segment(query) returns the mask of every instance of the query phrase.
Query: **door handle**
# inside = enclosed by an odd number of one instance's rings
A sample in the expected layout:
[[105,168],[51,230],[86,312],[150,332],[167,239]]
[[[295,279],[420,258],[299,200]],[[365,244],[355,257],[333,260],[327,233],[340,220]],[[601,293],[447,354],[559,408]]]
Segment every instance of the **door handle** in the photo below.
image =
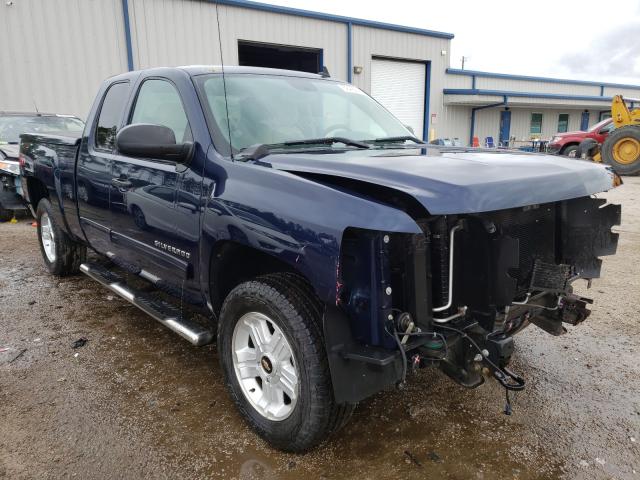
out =
[[197,207],[195,205],[185,202],[177,202],[177,206],[183,208],[192,212],[196,212],[197,211]]
[[124,189],[128,188],[132,186],[132,183],[126,179],[112,178],[111,183],[114,186],[120,189]]

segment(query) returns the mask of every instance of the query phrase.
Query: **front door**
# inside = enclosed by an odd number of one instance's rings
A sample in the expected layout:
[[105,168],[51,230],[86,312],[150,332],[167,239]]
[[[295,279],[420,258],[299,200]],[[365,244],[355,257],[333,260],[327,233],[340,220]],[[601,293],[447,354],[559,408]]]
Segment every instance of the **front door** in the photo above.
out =
[[115,150],[115,140],[117,131],[121,123],[126,103],[129,98],[131,85],[128,81],[111,84],[103,96],[96,124],[95,132],[87,140],[82,142],[78,158],[75,187],[81,225],[84,233],[92,247],[105,255],[111,248],[110,233],[111,217],[109,208],[110,194],[112,187],[112,162]]
[[499,141],[500,146],[509,146],[510,134],[511,110],[504,110],[500,112],[500,120]]
[[[192,252],[184,247],[180,227],[191,222],[196,231],[199,223],[193,212],[178,194],[188,167],[179,164],[150,158],[135,158],[117,154],[112,163],[110,205],[114,259],[118,263],[133,270],[142,269],[145,276],[162,280],[165,285],[180,290],[188,274]],[[126,124],[146,123],[165,126],[172,129],[178,143],[192,140],[191,130],[178,90],[167,78],[152,78],[144,79],[139,87]],[[197,237],[194,242],[197,246]]]

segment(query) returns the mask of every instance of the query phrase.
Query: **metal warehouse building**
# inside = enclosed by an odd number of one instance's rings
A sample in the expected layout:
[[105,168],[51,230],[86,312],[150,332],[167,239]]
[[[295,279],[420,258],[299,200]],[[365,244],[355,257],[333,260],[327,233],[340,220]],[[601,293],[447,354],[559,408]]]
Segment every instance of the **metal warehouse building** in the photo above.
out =
[[32,111],[36,109],[85,116],[100,82],[106,77],[129,70],[158,66],[197,64],[252,65],[318,72],[325,66],[334,78],[350,82],[371,94],[423,138],[443,137],[459,138],[464,145],[474,138],[493,137],[496,144],[501,140],[527,141],[533,138],[548,138],[558,131],[585,129],[607,115],[612,94],[640,96],[640,86],[532,77],[451,69],[449,53],[452,34],[289,8],[241,0],[219,0],[219,32],[215,3],[207,0],[13,0],[0,5],[0,27],[5,43],[0,81],[0,110]]

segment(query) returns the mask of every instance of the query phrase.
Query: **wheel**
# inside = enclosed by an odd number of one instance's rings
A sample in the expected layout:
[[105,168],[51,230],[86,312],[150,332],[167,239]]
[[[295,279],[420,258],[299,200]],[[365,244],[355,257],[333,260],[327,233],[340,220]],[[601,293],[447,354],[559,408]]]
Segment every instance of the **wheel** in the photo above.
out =
[[576,145],[570,145],[563,150],[562,154],[566,156],[571,158],[575,158],[577,156],[578,146]]
[[636,175],[640,174],[640,126],[625,126],[612,131],[603,143],[602,151],[602,155],[604,162],[612,166],[617,173],[625,175]]
[[590,138],[581,141],[577,148],[575,154],[575,158],[584,160],[593,161],[594,156],[600,151],[600,146],[596,140]]
[[48,199],[44,198],[39,202],[36,213],[37,229],[41,253],[47,269],[53,274],[57,276],[65,276],[77,273],[79,270],[80,264],[86,261],[86,246],[72,240],[55,222],[52,212],[52,206]]
[[146,230],[149,228],[145,218],[144,214],[140,208],[138,206],[134,205],[133,207],[132,205],[132,213],[134,218],[134,222],[136,226],[142,230]]
[[321,304],[306,282],[297,275],[282,273],[264,276],[238,285],[226,298],[221,309],[218,338],[218,348],[226,384],[235,403],[251,427],[274,447],[290,452],[303,452],[315,446],[346,423],[355,406],[349,404],[339,405],[335,403],[321,327],[322,317]]

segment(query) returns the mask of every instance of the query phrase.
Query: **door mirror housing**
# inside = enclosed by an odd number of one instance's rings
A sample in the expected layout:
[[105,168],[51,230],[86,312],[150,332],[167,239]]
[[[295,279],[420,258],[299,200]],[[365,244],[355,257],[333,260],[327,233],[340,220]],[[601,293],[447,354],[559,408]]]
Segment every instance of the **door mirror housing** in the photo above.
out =
[[116,136],[116,145],[119,153],[127,156],[148,158],[180,163],[187,163],[193,154],[193,142],[176,143],[175,135],[172,129],[165,126],[150,124],[131,124],[121,129]]

